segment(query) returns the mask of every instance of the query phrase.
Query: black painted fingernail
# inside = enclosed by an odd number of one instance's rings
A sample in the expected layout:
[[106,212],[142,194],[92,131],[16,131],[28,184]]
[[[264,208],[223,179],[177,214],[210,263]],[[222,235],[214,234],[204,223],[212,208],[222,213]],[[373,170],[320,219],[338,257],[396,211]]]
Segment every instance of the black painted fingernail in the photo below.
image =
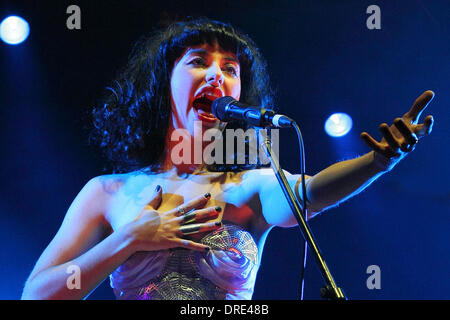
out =
[[221,226],[223,224],[220,222],[215,222],[216,227],[217,226]]
[[205,247],[205,251],[207,252],[211,250],[210,249],[209,247]]
[[217,212],[221,212],[222,208],[220,206],[216,206],[215,209]]
[[159,185],[157,185],[156,188],[156,192],[159,192],[161,190],[161,186]]
[[211,195],[209,192],[204,195],[205,198],[209,198]]

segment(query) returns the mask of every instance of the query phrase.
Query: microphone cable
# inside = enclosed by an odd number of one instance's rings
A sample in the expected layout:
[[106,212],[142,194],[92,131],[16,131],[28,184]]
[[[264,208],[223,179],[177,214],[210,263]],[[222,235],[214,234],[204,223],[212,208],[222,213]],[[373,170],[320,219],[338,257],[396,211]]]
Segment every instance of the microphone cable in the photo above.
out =
[[[293,119],[291,123],[296,132],[298,140],[300,156],[300,169],[302,189],[301,204],[302,212],[304,216],[305,222],[308,219],[306,198],[306,192],[305,169],[305,156],[304,145],[302,136],[301,131],[297,123]],[[305,282],[304,278],[307,261],[307,255],[308,245],[306,240],[304,238],[303,261],[303,267],[300,276],[300,300],[304,300],[304,282]]]

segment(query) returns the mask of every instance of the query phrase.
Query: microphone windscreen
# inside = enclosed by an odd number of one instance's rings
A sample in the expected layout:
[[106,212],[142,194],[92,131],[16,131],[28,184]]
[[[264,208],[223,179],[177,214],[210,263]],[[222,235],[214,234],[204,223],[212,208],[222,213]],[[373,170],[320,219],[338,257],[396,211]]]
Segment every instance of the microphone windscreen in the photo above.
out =
[[226,109],[227,105],[228,105],[234,101],[236,101],[233,97],[227,96],[219,98],[213,101],[211,110],[214,116],[220,120],[224,121],[228,121],[229,120],[226,114]]

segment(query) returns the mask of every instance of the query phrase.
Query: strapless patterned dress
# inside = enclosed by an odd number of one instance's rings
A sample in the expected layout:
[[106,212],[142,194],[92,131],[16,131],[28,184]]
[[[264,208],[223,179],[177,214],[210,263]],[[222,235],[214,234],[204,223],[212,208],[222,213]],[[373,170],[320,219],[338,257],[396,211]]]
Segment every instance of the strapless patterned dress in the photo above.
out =
[[256,277],[259,266],[257,245],[249,233],[232,224],[224,224],[221,228],[206,235],[200,242],[210,246],[212,250],[208,252],[201,252],[179,248],[150,252],[138,252],[134,254],[110,275],[110,284],[117,299],[126,300],[134,299],[141,300],[232,300],[250,300],[253,294]]

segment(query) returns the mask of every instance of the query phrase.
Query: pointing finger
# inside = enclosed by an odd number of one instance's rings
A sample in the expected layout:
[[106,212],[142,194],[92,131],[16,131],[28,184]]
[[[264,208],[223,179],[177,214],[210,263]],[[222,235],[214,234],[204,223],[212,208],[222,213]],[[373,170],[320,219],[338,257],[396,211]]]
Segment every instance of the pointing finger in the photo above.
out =
[[418,119],[423,111],[428,105],[434,97],[434,92],[430,90],[427,90],[421,95],[416,99],[412,107],[411,108],[404,116],[405,117],[412,120],[415,124]]

